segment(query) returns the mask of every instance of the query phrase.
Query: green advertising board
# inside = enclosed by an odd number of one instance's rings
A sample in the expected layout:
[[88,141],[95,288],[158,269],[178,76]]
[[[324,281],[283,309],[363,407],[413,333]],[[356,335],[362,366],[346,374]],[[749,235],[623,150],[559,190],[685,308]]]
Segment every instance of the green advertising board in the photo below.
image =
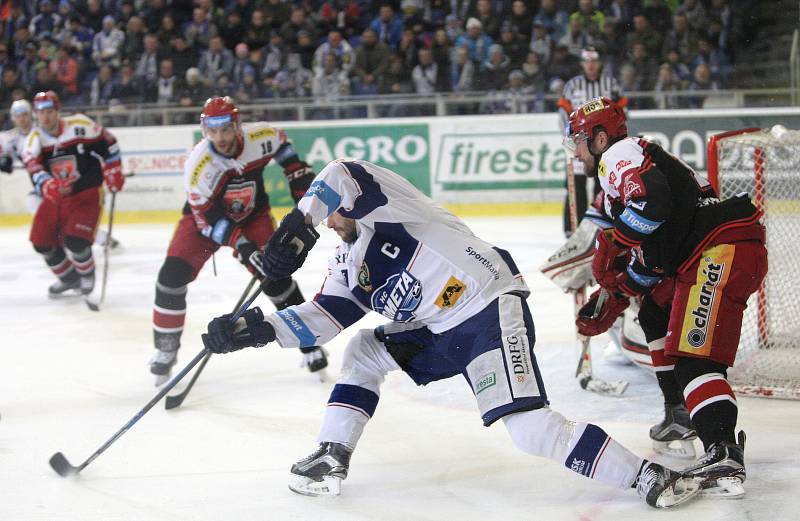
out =
[[[429,137],[427,124],[410,124],[406,125],[369,125],[331,126],[284,128],[300,157],[311,165],[317,173],[332,160],[343,157],[347,157],[366,160],[387,168],[403,176],[424,193],[430,195],[429,156]],[[265,186],[273,206],[290,206],[294,204],[289,194],[287,182],[279,165],[272,163],[265,169]]]
[[[315,172],[319,172],[325,165],[337,158],[346,157],[366,160],[390,169],[409,180],[412,184],[426,194],[431,195],[429,168],[429,133],[427,124],[323,126],[319,126],[283,127],[286,133],[301,158],[311,165]],[[265,188],[269,196],[271,206],[293,206],[294,202],[289,194],[288,185],[281,166],[272,161],[265,170],[264,177]],[[202,138],[201,132],[195,132],[195,143]]]

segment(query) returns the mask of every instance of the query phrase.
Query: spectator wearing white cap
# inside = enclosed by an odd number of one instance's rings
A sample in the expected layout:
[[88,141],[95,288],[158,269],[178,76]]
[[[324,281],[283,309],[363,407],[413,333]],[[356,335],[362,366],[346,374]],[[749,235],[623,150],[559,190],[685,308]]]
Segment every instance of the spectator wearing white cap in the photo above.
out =
[[482,23],[476,18],[469,18],[466,23],[466,32],[458,37],[454,46],[459,47],[463,46],[467,48],[470,59],[478,63],[482,63],[488,59],[489,55],[489,49],[493,43],[492,39],[487,35],[483,31]]
[[102,26],[102,30],[95,34],[92,45],[92,59],[98,68],[104,65],[109,65],[116,68],[120,65],[122,47],[125,41],[125,34],[120,30],[115,27],[115,19],[109,15],[103,18]]

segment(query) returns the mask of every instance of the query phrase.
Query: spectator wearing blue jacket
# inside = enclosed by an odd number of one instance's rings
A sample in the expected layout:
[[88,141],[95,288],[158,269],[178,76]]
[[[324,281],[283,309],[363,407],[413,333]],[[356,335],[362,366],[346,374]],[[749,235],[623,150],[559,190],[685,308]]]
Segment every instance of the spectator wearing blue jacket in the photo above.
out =
[[489,49],[493,43],[492,39],[487,35],[483,31],[482,23],[476,18],[468,18],[466,25],[466,33],[459,36],[456,41],[455,47],[466,47],[471,60],[478,63],[482,63],[488,60],[489,56]]
[[375,31],[378,36],[378,41],[386,44],[393,50],[395,50],[402,37],[403,27],[403,23],[401,19],[396,16],[393,8],[389,4],[381,6],[378,16],[371,22],[370,27]]

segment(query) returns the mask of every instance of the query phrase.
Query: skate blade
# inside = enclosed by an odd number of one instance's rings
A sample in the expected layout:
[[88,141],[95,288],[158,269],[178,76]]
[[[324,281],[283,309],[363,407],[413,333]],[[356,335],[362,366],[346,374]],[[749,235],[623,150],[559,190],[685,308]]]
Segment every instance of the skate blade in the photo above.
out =
[[291,474],[288,486],[290,490],[299,494],[309,496],[338,496],[341,492],[341,478],[333,476],[327,476],[323,477],[323,481],[315,481],[307,477]]
[[324,369],[320,369],[322,370],[319,370],[314,373],[318,378],[321,383],[325,383],[328,379],[328,375],[326,370]]
[[699,494],[702,489],[700,481],[689,477],[684,477],[679,479],[669,487],[660,495],[656,501],[656,508],[670,508],[681,504],[691,499]]
[[78,297],[85,297],[85,295],[76,289],[71,289],[65,291],[61,293],[48,293],[48,298],[51,300],[67,300],[74,299]]
[[738,478],[734,477],[722,477],[702,484],[702,495],[706,497],[724,499],[740,499],[744,497],[745,491],[742,481]]
[[693,442],[694,438],[690,439],[684,440],[676,440],[665,442],[653,440],[653,448],[656,453],[664,456],[683,459],[694,459],[696,455]]

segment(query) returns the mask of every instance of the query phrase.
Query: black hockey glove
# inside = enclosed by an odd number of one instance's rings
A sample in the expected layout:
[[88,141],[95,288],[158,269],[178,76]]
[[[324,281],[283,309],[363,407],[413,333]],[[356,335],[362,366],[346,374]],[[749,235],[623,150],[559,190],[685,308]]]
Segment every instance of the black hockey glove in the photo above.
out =
[[212,320],[208,325],[208,332],[202,335],[203,344],[210,351],[217,354],[226,353],[242,349],[246,347],[261,347],[275,340],[276,336],[274,329],[268,322],[264,321],[264,314],[258,306],[247,311],[235,323],[231,323],[232,314],[223,315]]
[[263,254],[253,242],[245,241],[237,246],[238,256],[238,260],[254,275],[260,279],[264,279],[265,275],[263,266],[262,264]]
[[305,222],[305,217],[299,209],[295,208],[284,217],[279,226],[268,242],[263,257],[263,265],[265,277],[275,280],[289,277],[302,266],[310,249],[314,246],[319,236],[313,226]]

